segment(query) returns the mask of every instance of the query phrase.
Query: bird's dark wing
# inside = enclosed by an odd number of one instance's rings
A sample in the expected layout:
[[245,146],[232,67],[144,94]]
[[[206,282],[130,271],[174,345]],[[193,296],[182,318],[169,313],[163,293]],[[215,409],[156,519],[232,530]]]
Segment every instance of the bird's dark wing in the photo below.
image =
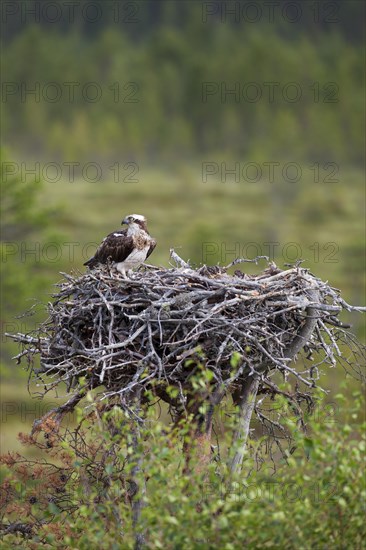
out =
[[147,253],[146,258],[147,259],[151,254],[154,250],[157,244],[157,241],[153,239],[151,241],[150,247]]
[[115,262],[122,262],[130,255],[134,248],[133,238],[126,235],[127,230],[120,230],[109,234],[102,242],[96,251],[95,255],[83,264],[91,268],[95,267],[99,263],[105,264],[109,259]]

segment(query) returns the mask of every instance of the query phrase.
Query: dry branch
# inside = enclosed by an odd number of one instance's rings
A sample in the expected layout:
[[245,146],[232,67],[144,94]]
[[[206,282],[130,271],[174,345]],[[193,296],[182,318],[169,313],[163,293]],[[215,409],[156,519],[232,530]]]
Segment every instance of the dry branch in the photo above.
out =
[[[86,389],[100,388],[99,399],[117,398],[122,406],[129,407],[136,395],[150,389],[160,398],[167,401],[176,418],[189,411],[198,417],[199,404],[209,402],[205,431],[209,434],[214,409],[228,392],[233,394],[235,403],[241,406],[243,417],[248,417],[242,397],[248,394],[248,380],[254,381],[259,393],[282,394],[274,376],[280,373],[285,381],[293,381],[293,392],[287,395],[297,411],[304,402],[308,407],[313,389],[319,386],[320,367],[332,367],[338,359],[343,365],[359,372],[365,356],[364,349],[349,334],[338,317],[342,310],[356,310],[342,299],[339,291],[298,265],[282,271],[272,263],[260,274],[251,276],[238,271],[229,276],[227,268],[205,267],[193,269],[173,251],[171,257],[179,266],[171,269],[145,267],[128,280],[121,279],[110,266],[83,274],[65,275],[47,308],[49,317],[36,331],[28,334],[10,335],[23,346],[17,358],[19,362],[27,358],[32,377],[48,391],[62,382],[76,395],[64,406],[52,412],[60,416],[77,402]],[[211,379],[204,389],[192,399],[192,380],[203,368],[211,372]],[[307,357],[293,365],[293,361],[302,347]],[[179,389],[177,397],[172,398],[167,389],[169,385]],[[256,406],[257,417],[268,427],[267,419]],[[342,350],[347,346],[346,357]],[[248,433],[248,423],[243,430]]]

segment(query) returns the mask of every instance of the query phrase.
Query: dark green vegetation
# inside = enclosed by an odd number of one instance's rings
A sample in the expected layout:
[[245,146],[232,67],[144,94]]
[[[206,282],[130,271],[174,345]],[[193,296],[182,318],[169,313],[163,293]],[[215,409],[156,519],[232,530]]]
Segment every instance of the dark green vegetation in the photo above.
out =
[[341,32],[340,24],[328,25],[327,31],[313,35],[300,27],[287,24],[288,35],[273,24],[241,25],[225,24],[216,19],[203,23],[200,5],[188,1],[190,15],[169,25],[157,24],[138,37],[129,35],[132,25],[104,27],[90,36],[75,32],[75,27],[66,34],[58,27],[28,26],[12,38],[3,56],[6,79],[3,131],[19,158],[46,158],[53,161],[133,161],[161,166],[209,154],[209,160],[234,159],[240,162],[254,161],[337,162],[344,169],[351,164],[362,164],[363,61],[359,44],[349,44]]

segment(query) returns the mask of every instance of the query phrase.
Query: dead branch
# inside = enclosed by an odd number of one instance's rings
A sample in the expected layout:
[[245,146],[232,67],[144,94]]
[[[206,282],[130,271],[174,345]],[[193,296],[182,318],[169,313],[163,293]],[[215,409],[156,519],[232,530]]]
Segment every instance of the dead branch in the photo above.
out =
[[[250,276],[240,271],[230,276],[226,270],[242,260],[237,260],[225,268],[204,266],[194,270],[172,250],[171,257],[180,267],[167,269],[147,266],[128,280],[121,279],[109,266],[83,274],[67,274],[47,307],[48,319],[32,333],[8,335],[23,346],[16,361],[26,361],[32,377],[46,392],[65,382],[68,391],[75,392],[66,404],[51,412],[59,419],[74,408],[88,389],[99,388],[99,400],[116,400],[131,411],[135,396],[149,389],[168,403],[175,419],[192,414],[198,418],[201,403],[209,403],[207,417],[199,422],[206,436],[211,434],[213,412],[226,394],[231,393],[241,410],[237,435],[243,446],[233,462],[234,468],[240,467],[257,391],[283,394],[273,380],[274,372],[282,375],[284,381],[292,382],[293,392],[289,397],[294,405],[308,402],[319,383],[320,368],[333,367],[336,361],[360,376],[366,350],[354,340],[338,317],[343,310],[362,310],[345,303],[339,292],[298,264],[283,271],[271,262],[261,274]],[[204,392],[192,399],[192,378],[203,370],[210,371],[212,376]],[[165,390],[169,386],[176,386],[180,393],[173,401]],[[307,356],[292,365],[302,348]]]

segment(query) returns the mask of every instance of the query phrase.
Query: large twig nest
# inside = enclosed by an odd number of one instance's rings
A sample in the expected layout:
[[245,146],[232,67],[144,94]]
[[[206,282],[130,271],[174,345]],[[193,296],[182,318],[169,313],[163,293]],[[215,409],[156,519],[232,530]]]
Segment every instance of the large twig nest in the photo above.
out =
[[[318,366],[322,364],[335,365],[337,356],[344,361],[338,342],[346,333],[337,317],[341,309],[354,309],[341,298],[338,291],[298,266],[282,271],[271,263],[260,275],[250,276],[238,271],[232,276],[227,274],[226,269],[203,267],[197,270],[186,267],[163,269],[147,267],[134,274],[130,280],[124,280],[110,267],[75,275],[66,275],[48,308],[49,318],[34,333],[13,335],[25,347],[18,357],[27,356],[33,373],[48,389],[63,381],[70,387],[78,386],[79,377],[85,377],[90,388],[104,386],[104,396],[118,394],[127,400],[136,389],[149,387],[152,381],[160,380],[162,384],[177,386],[181,392],[202,363],[212,372],[212,382],[230,389],[251,373],[260,376],[262,384],[272,387],[271,377],[274,370],[286,376],[295,376],[300,383],[313,388],[319,376]],[[304,344],[308,359],[296,370],[289,362]],[[309,318],[313,319],[310,332],[305,337],[303,329]],[[38,366],[33,358],[38,355],[41,361]]]

